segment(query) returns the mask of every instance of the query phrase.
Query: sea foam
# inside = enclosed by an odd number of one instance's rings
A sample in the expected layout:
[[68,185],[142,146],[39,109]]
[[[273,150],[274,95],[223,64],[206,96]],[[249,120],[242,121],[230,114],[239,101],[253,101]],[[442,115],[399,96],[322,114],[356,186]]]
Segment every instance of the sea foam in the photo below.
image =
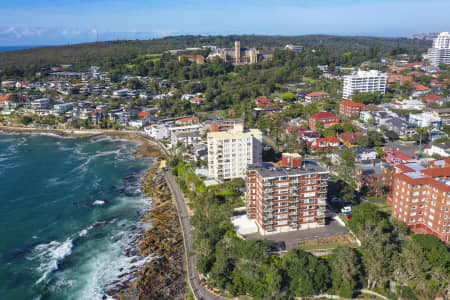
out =
[[47,278],[49,274],[57,270],[60,262],[65,258],[71,255],[73,246],[73,241],[69,238],[62,243],[56,241],[52,241],[47,244],[41,244],[35,247],[34,251],[35,255],[32,259],[40,259],[40,264],[37,271],[43,275],[37,280],[35,284],[39,284]]

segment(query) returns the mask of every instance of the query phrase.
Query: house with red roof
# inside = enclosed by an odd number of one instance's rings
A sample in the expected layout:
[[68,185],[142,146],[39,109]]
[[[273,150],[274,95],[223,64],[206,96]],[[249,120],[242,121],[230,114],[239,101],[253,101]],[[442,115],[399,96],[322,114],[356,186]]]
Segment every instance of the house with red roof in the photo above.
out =
[[445,101],[445,99],[441,96],[434,94],[429,94],[423,97],[423,98],[426,103],[431,104],[443,105]]
[[11,101],[12,99],[12,94],[10,93],[6,95],[0,95],[0,106],[3,106],[6,101]]
[[196,96],[194,97],[189,100],[190,102],[190,103],[198,105],[205,103],[206,99],[204,97]]
[[365,105],[361,103],[356,102],[349,100],[345,100],[340,102],[339,107],[339,115],[344,117],[347,118],[359,117],[361,112],[364,111]]
[[339,124],[339,117],[329,112],[317,112],[319,113],[312,114],[309,118],[309,126],[311,130],[316,131],[318,130],[318,124],[320,123],[322,124],[324,129],[334,125]]
[[393,164],[397,164],[412,163],[417,161],[412,157],[399,151],[399,150],[386,147],[384,148],[385,156],[385,160]]
[[414,83],[413,86],[413,91],[411,92],[411,96],[421,96],[425,95],[431,91],[431,89],[426,86],[423,85],[418,83]]
[[318,138],[308,144],[308,145],[313,151],[318,152],[330,150],[339,146],[340,142],[341,141],[337,138],[332,136],[328,137],[322,138]]
[[263,108],[268,106],[272,106],[273,104],[272,100],[271,100],[268,98],[263,96],[261,97],[257,97],[255,100],[255,104],[256,102],[257,107]]
[[360,132],[356,132],[354,133],[342,133],[338,135],[338,139],[346,146],[350,147],[358,144],[358,138],[364,133]]
[[387,75],[387,79],[388,83],[397,83],[401,82],[404,77],[402,74],[390,73],[388,74]]
[[313,102],[329,96],[330,95],[326,92],[322,91],[317,91],[305,95],[305,100]]
[[181,125],[183,126],[197,124],[199,123],[199,118],[196,116],[192,116],[190,117],[182,118],[175,121],[176,126],[177,125]]

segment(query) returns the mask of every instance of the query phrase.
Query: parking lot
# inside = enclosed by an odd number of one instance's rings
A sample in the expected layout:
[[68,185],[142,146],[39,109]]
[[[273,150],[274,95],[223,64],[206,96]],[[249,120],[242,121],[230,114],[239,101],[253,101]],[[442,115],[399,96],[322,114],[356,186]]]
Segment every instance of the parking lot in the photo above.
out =
[[262,235],[259,233],[249,234],[244,237],[249,238],[254,238],[270,240],[278,242],[285,242],[286,248],[288,250],[297,247],[297,243],[301,241],[316,239],[332,236],[347,234],[350,231],[344,226],[343,226],[333,219],[326,225],[326,226],[308,229],[299,230],[295,231],[280,233],[266,235]]

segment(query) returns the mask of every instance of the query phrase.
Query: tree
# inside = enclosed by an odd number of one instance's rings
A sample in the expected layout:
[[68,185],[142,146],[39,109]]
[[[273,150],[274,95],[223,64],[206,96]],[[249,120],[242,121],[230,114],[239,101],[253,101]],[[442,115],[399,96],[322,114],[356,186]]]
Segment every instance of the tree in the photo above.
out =
[[23,116],[22,118],[21,116],[20,122],[24,125],[28,125],[32,123],[33,121],[32,117],[28,116]]
[[380,287],[384,288],[386,283],[390,278],[393,271],[394,263],[396,260],[396,245],[390,241],[390,234],[383,231],[382,225],[368,222],[360,228],[358,236],[361,242],[361,247],[362,259],[364,264],[367,277],[367,284],[368,288]]
[[288,92],[281,94],[282,99],[286,101],[291,101],[295,100],[295,95],[291,92]]
[[[334,250],[333,255],[330,261],[331,266],[333,271],[333,284],[334,288],[340,291],[340,295],[344,297],[352,297],[353,291],[357,285],[361,275],[361,263],[360,258],[357,252],[353,248],[349,247],[339,247]],[[350,295],[345,295],[348,290],[352,291]]]
[[340,167],[338,171],[342,177],[341,178],[347,183],[351,183],[352,181],[354,170],[355,155],[353,151],[352,150],[347,148],[347,149],[342,150],[342,151],[339,156],[340,158]]
[[331,285],[330,267],[328,265],[325,260],[315,257],[308,253],[299,249],[292,249],[283,257],[282,264],[282,269],[289,281],[289,295],[297,297],[315,295],[319,294],[323,291],[327,290]]
[[138,78],[132,78],[127,81],[127,86],[129,89],[136,90],[142,88],[142,84]]

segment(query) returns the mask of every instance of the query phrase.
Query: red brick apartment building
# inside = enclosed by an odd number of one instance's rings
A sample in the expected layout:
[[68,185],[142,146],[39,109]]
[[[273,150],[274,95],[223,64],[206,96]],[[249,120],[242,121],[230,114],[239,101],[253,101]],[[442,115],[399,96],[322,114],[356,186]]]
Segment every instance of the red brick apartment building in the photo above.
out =
[[240,126],[244,127],[244,121],[241,119],[232,119],[228,120],[217,120],[212,123],[211,124],[211,131],[214,132],[218,132],[232,130],[237,125],[242,125]]
[[248,217],[256,221],[261,233],[282,232],[310,228],[325,224],[326,203],[328,180],[328,171],[312,161],[304,161],[299,154],[290,154],[284,153],[278,166],[270,165],[249,165],[246,178],[246,192],[245,197]]
[[339,103],[339,115],[344,117],[347,118],[359,117],[360,113],[364,111],[365,105],[361,103],[355,102],[349,100],[345,100]]
[[416,232],[433,234],[446,243],[450,243],[450,159],[443,160],[435,160],[428,163],[428,165],[417,163],[395,165],[396,171],[394,178],[392,194],[389,199],[392,205],[392,212],[393,216],[407,224],[412,231]]
[[316,131],[318,128],[317,124],[320,122],[323,124],[324,129],[337,124],[339,123],[339,117],[329,112],[317,112],[319,113],[312,114],[309,119],[309,126],[311,130]]

